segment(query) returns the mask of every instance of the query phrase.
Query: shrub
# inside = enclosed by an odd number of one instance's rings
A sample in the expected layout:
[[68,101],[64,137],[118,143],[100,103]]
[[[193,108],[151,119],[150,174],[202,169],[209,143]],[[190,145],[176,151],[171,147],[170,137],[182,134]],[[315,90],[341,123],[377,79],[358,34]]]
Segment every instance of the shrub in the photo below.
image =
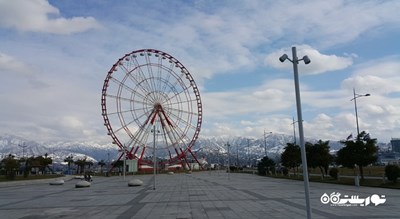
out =
[[289,172],[289,171],[285,166],[282,170],[282,173],[285,175],[283,176],[287,176]]
[[400,167],[396,165],[395,165],[390,164],[385,167],[385,175],[388,179],[388,180],[393,182],[396,183],[397,181],[397,179],[400,175]]
[[338,179],[338,174],[339,170],[336,168],[332,168],[329,170],[329,174],[332,178],[337,179]]

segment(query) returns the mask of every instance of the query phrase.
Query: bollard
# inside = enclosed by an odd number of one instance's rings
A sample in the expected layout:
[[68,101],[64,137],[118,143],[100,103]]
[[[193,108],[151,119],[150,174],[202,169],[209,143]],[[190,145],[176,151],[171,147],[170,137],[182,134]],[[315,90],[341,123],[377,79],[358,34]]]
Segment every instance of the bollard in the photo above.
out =
[[355,177],[355,186],[359,187],[360,186],[360,182],[359,175],[358,175],[356,176]]
[[134,187],[143,185],[143,181],[142,181],[138,179],[133,179],[129,181],[128,184],[129,187],[134,186]]

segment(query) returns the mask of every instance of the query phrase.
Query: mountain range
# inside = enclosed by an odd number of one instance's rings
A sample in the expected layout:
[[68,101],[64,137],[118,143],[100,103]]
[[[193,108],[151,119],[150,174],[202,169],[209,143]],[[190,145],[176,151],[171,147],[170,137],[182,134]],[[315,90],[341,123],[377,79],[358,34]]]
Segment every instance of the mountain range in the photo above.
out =
[[[12,154],[17,157],[44,156],[46,155],[54,160],[55,163],[62,163],[66,157],[73,156],[74,160],[85,158],[96,163],[101,160],[106,161],[111,161],[118,158],[118,147],[112,144],[101,145],[96,143],[86,142],[56,142],[52,141],[46,142],[37,142],[10,134],[6,134],[0,137],[0,159]],[[294,142],[294,137],[282,134],[270,134],[265,137],[254,139],[243,137],[228,137],[230,138],[217,137],[199,138],[196,142],[192,149],[198,158],[205,158],[209,162],[220,163],[220,158],[226,156],[228,152],[228,143],[230,151],[229,153],[237,163],[244,164],[262,158],[266,152],[268,156],[278,160],[280,155],[284,150],[284,148],[288,142]],[[330,141],[330,149],[332,153],[340,149],[343,145],[338,141]],[[388,144],[379,144],[380,149],[384,149],[388,147]],[[305,139],[305,141],[313,143],[318,141],[315,139]]]

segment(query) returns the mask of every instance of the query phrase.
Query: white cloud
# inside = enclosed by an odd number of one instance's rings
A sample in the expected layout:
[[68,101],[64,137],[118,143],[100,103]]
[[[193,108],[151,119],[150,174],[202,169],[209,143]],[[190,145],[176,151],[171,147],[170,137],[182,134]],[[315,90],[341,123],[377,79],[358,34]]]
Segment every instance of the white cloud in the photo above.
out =
[[357,88],[357,91],[370,93],[374,95],[381,94],[388,94],[396,92],[400,92],[400,88],[398,85],[400,82],[400,68],[399,57],[391,57],[382,59],[372,60],[366,63],[357,66],[352,76],[348,78],[342,82],[341,86],[345,88],[350,88],[354,87]]
[[87,30],[92,29],[101,28],[100,24],[92,17],[71,17],[73,18],[55,17],[60,15],[60,11],[49,3],[47,0],[32,0],[28,1],[20,0],[6,1],[8,0],[2,0],[0,3],[0,26],[16,29],[23,32],[27,31],[60,34],[69,34],[87,31]]
[[369,103],[366,107],[366,112],[371,115],[377,115],[385,113],[385,111],[383,107],[378,105],[370,104]]
[[10,71],[23,74],[29,74],[29,66],[28,66],[24,63],[20,61],[14,57],[0,52],[0,70],[1,72],[8,71],[6,72]]
[[59,123],[63,126],[67,128],[74,129],[81,129],[83,127],[83,123],[80,120],[73,116],[64,116],[60,119]]
[[10,74],[15,74],[22,77],[26,79],[31,86],[35,88],[39,88],[48,87],[47,83],[40,79],[34,74],[35,68],[32,66],[28,64],[23,62],[12,56],[0,52],[0,73],[4,74],[3,77],[8,77],[12,75]]
[[294,104],[293,85],[293,81],[285,79],[269,80],[259,87],[253,87],[240,90],[219,92],[207,92],[202,94],[202,100],[204,105],[207,106],[207,110],[204,111],[205,117],[212,120],[217,119],[235,117],[242,115],[252,115],[276,112],[282,110],[286,110]]
[[[260,137],[264,129],[276,133],[293,134],[291,117],[295,114],[293,79],[274,72],[262,65],[264,61],[271,67],[293,71],[290,62],[280,63],[278,59],[283,53],[291,54],[290,45],[297,44],[299,58],[307,54],[311,60],[311,65],[299,65],[301,74],[319,74],[315,78],[330,76],[329,88],[321,88],[325,82],[313,81],[309,84],[303,80],[301,85],[306,137],[329,138],[336,136],[347,136],[351,130],[355,130],[354,104],[350,100],[353,86],[360,93],[372,93],[371,97],[360,99],[359,108],[360,126],[387,138],[391,135],[379,130],[398,130],[400,118],[400,100],[396,97],[400,84],[398,58],[377,60],[361,65],[353,66],[353,62],[365,62],[366,58],[358,46],[350,43],[360,38],[374,42],[373,37],[388,29],[396,30],[399,25],[398,17],[399,1],[360,1],[348,2],[340,0],[324,1],[304,1],[293,6],[293,1],[236,1],[233,5],[229,0],[193,8],[188,2],[173,3],[165,1],[153,2],[149,1],[102,2],[86,10],[92,17],[81,16],[71,5],[75,3],[63,3],[58,9],[47,1],[0,0],[0,20],[2,47],[0,55],[0,70],[9,76],[0,94],[3,116],[0,120],[3,128],[42,138],[101,139],[110,142],[101,118],[100,93],[105,74],[114,62],[126,52],[143,48],[156,48],[173,55],[189,69],[200,88],[204,111],[202,135],[245,135]],[[251,87],[227,90],[222,82],[230,80],[222,74],[243,74],[243,70],[250,74],[268,73]],[[33,76],[50,85],[37,92],[19,81],[20,77],[24,77],[29,81]],[[207,81],[219,79],[219,92],[207,92]],[[107,31],[83,34],[72,34],[100,27],[97,20],[101,20]],[[335,75],[321,74],[344,69],[348,72]],[[361,58],[351,54],[356,50]],[[82,3],[82,11],[88,6]],[[71,34],[66,36],[57,36],[57,34]],[[67,14],[78,14],[70,18]],[[218,73],[222,77],[214,77]]]
[[[339,57],[335,55],[325,55],[308,45],[296,45],[298,59],[302,59],[306,54],[312,62],[307,65],[304,64],[298,65],[300,74],[308,74],[310,75],[315,74],[319,74],[331,71],[341,70],[347,68],[353,64],[352,57]],[[280,69],[293,69],[292,64],[288,60],[283,63],[278,60],[283,54],[287,54],[290,59],[292,59],[292,52],[291,48],[284,48],[277,51],[271,53],[266,56],[265,60],[265,64],[272,67]]]

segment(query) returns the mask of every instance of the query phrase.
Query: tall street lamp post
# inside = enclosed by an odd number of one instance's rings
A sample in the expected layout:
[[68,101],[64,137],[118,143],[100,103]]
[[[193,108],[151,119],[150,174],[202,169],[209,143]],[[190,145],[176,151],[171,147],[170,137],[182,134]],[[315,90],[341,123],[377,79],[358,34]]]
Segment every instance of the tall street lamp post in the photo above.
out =
[[228,167],[228,179],[230,179],[230,145],[228,141],[226,145],[227,146],[227,150],[228,160],[227,159]]
[[295,124],[298,122],[294,120],[294,116],[293,118],[293,122],[292,123],[293,127],[293,131],[294,135],[293,133],[294,141],[294,145],[296,145],[296,130],[295,132],[296,128],[295,130]]
[[309,192],[309,184],[307,163],[304,138],[303,125],[301,106],[300,92],[298,72],[298,62],[303,60],[305,64],[309,64],[311,62],[308,56],[303,56],[303,59],[298,59],[297,54],[296,47],[292,47],[292,61],[285,53],[278,59],[282,62],[288,60],[293,63],[294,77],[295,88],[297,108],[298,121],[301,153],[304,184],[305,190],[305,194],[307,213],[307,219],[311,219],[311,214],[312,214],[311,210]]
[[17,145],[22,148],[22,158],[26,157],[25,156],[25,148],[29,146],[28,145],[22,144],[23,145],[19,144]]
[[127,146],[123,145],[123,148],[118,151],[121,152],[123,157],[123,178],[125,181],[126,177],[126,147]]
[[124,181],[126,178],[126,159],[127,153],[126,155],[127,148],[124,144],[123,157],[124,155],[124,161],[123,159],[124,164],[123,162],[124,167],[122,168],[124,168],[123,171]]
[[156,188],[156,167],[157,169],[156,162],[157,162],[156,157],[156,132],[158,133],[161,131],[157,130],[156,129],[154,125],[153,128],[151,131],[153,134],[153,190],[157,189]]
[[359,140],[359,125],[358,118],[357,103],[356,99],[360,97],[370,96],[370,94],[369,93],[361,95],[360,94],[356,94],[355,89],[354,87],[353,90],[353,98],[349,101],[353,101],[354,100],[355,111],[356,119],[357,135],[357,140]]

